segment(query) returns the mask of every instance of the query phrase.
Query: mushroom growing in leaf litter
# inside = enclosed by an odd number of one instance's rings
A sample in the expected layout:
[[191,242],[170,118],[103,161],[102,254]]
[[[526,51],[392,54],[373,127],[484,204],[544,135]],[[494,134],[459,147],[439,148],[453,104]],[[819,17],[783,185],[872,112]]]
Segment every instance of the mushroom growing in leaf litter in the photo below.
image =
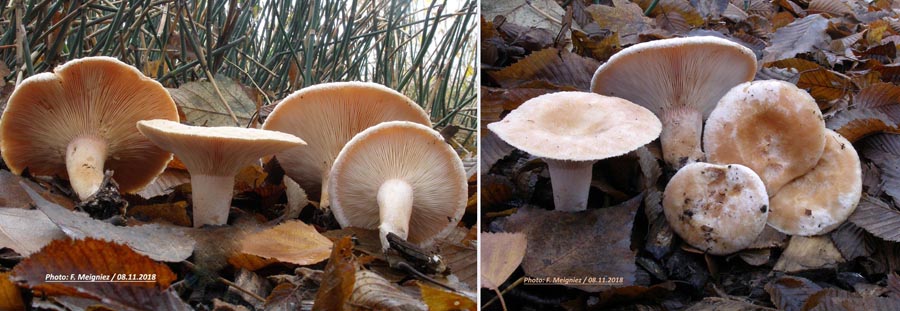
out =
[[670,180],[663,194],[664,213],[673,230],[689,244],[711,254],[718,255],[730,254],[745,248],[753,242],[766,226],[766,221],[769,214],[769,200],[762,180],[750,169],[741,165],[721,165],[697,162],[681,168]]
[[424,125],[406,121],[392,121],[373,126],[358,134],[346,144],[334,162],[329,179],[329,190],[332,196],[332,209],[335,217],[342,227],[378,228],[383,249],[389,248],[387,236],[390,232],[419,246],[426,246],[456,226],[465,211],[468,193],[467,178],[462,162],[457,154],[443,139],[439,133]]
[[60,175],[68,178],[73,189],[81,200],[89,198],[102,186],[105,170],[114,170],[113,178],[123,192],[136,192],[154,180],[164,169],[172,157],[171,153],[158,148],[136,130],[135,121],[151,119],[179,120],[177,108],[167,91],[158,82],[146,77],[138,70],[116,59],[108,57],[88,57],[71,61],[57,67],[53,73],[40,73],[26,79],[12,92],[0,122],[0,134],[3,138],[0,148],[4,160],[12,172],[20,175],[26,168],[34,175]]
[[320,208],[328,208],[327,178],[332,164],[344,145],[358,133],[381,122],[398,120],[415,122],[431,127],[429,118],[422,108],[401,93],[379,84],[364,82],[336,82],[316,85],[296,91],[279,103],[265,121],[263,129],[285,132],[301,137],[308,142],[309,146],[293,148],[276,153],[276,157],[287,175],[302,186],[305,191],[311,195],[320,194]]
[[157,145],[176,154],[188,170],[191,180],[194,227],[226,224],[233,194],[234,178],[240,169],[265,156],[293,147],[304,145],[304,141],[293,135],[279,132],[248,128],[232,127],[207,127],[191,126],[165,120],[138,121],[137,126],[141,133]]
[[527,101],[511,112],[501,121],[488,124],[488,128],[509,144],[532,155],[540,157],[548,164],[554,196],[554,203],[557,210],[573,212],[586,210],[592,174],[592,166],[596,161],[621,155],[634,150],[658,138],[662,127],[659,120],[648,110],[624,99],[583,92],[559,92],[538,96]]
[[852,144],[839,134],[831,130],[827,130],[825,150],[817,165],[810,171],[788,183],[770,198],[771,210],[768,221],[772,227],[786,234],[807,236],[825,234],[838,227],[854,212],[862,194],[862,171],[859,157]]
[[604,95],[620,97],[652,110],[661,120],[663,125],[660,140],[665,161],[674,168],[680,168],[686,164],[704,159],[701,147],[701,137],[703,122],[723,95],[734,86],[752,80],[755,75],[757,64],[755,55],[750,49],[728,40],[709,36],[657,40],[636,44],[617,53],[597,69],[591,81],[591,91]]
[[725,95],[710,116],[707,122],[704,135],[704,148],[707,153],[709,162],[723,164],[741,164],[753,169],[765,183],[769,195],[775,195],[783,185],[811,170],[818,163],[825,147],[825,125],[823,117],[814,99],[805,91],[787,82],[775,80],[746,82],[734,88]]

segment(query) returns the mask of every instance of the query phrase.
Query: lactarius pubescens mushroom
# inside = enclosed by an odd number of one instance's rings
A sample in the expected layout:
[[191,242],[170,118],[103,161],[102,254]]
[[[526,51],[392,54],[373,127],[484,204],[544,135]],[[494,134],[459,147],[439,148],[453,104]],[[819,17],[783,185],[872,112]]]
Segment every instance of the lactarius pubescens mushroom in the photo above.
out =
[[666,218],[673,230],[689,244],[711,254],[720,255],[733,253],[749,246],[765,228],[769,202],[762,180],[750,169],[741,165],[721,165],[698,162],[682,167],[670,180],[664,192],[663,205]]
[[276,157],[288,176],[298,183],[311,196],[320,195],[320,207],[328,208],[327,178],[332,164],[344,145],[358,133],[378,123],[395,120],[416,122],[430,127],[431,123],[423,109],[410,99],[396,91],[376,83],[356,82],[337,82],[315,85],[296,91],[279,103],[265,121],[262,129],[279,131],[292,134],[304,139],[310,145],[290,149],[277,153]]
[[19,174],[26,169],[36,175],[59,175],[68,178],[73,189],[80,199],[87,199],[101,187],[105,170],[114,170],[113,178],[123,192],[135,192],[152,182],[164,169],[172,157],[171,153],[160,149],[140,134],[135,127],[135,122],[147,119],[178,120],[177,109],[169,94],[158,82],[146,77],[135,68],[109,57],[89,57],[71,61],[57,67],[53,73],[41,73],[25,79],[11,94],[0,124],[2,157],[12,172]]
[[488,128],[509,144],[532,155],[540,157],[548,164],[554,196],[554,203],[557,210],[574,212],[586,210],[592,174],[592,166],[596,161],[621,155],[634,150],[658,138],[661,128],[660,121],[648,110],[624,99],[583,92],[559,92],[540,96],[530,99],[508,114],[503,120],[489,124]]
[[775,195],[782,186],[812,169],[819,160],[825,147],[825,125],[823,117],[813,98],[806,92],[789,83],[775,80],[768,80],[744,83],[730,90],[721,100],[707,121],[704,136],[704,146],[709,162],[723,164],[739,164],[747,166],[756,172],[766,185],[769,195]]
[[385,250],[389,247],[386,237],[390,232],[417,245],[425,246],[457,224],[465,211],[468,191],[465,172],[462,162],[456,153],[443,139],[439,133],[421,124],[405,121],[392,121],[373,126],[358,134],[346,144],[335,161],[330,174],[329,185],[333,214],[342,227],[358,227],[379,230],[382,245]]
[[768,221],[772,227],[786,234],[807,236],[825,234],[842,224],[855,210],[862,193],[862,175],[859,157],[852,144],[839,134],[827,129],[825,150],[817,165],[810,171],[785,185],[770,198],[771,210]]
[[138,121],[137,126],[141,133],[161,148],[174,152],[184,164],[190,174],[191,180],[194,227],[226,224],[233,194],[234,178],[239,170],[264,156],[273,154],[279,151],[305,144],[304,141],[293,135],[279,132],[248,128],[232,127],[208,127],[190,126],[165,120]]
[[756,57],[750,49],[722,38],[705,36],[667,39],[636,44],[615,54],[594,73],[590,89],[596,93],[623,98],[649,109],[659,117],[663,125],[660,140],[665,161],[674,168],[679,168],[688,163],[705,159],[701,150],[701,137],[703,122],[719,100],[727,91],[738,84],[752,80],[757,69]]

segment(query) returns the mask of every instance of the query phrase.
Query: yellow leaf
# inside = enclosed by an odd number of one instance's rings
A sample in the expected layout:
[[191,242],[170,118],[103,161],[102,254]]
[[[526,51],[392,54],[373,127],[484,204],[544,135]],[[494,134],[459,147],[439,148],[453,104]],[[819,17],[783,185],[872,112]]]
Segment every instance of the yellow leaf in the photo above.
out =
[[329,239],[317,232],[315,228],[300,221],[289,221],[272,228],[249,235],[241,240],[241,252],[266,258],[273,258],[280,261],[303,265],[315,264],[328,258],[333,244]]

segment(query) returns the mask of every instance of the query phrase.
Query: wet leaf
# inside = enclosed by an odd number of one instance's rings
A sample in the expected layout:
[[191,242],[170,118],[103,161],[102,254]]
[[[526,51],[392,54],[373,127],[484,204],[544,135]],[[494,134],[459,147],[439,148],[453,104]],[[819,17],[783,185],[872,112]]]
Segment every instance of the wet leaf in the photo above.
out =
[[324,236],[318,233],[314,227],[300,221],[292,220],[262,231],[248,235],[241,240],[240,247],[241,252],[266,258],[274,258],[280,261],[303,265],[311,265],[322,261],[328,258],[331,252],[332,242]]
[[836,267],[838,263],[844,262],[844,258],[831,240],[825,236],[814,236],[810,237],[796,236],[792,236],[786,248],[773,268],[774,271],[795,272],[818,269],[823,269]]
[[[219,91],[227,103],[227,108],[218,94],[212,82],[208,81],[197,81],[189,82],[176,89],[167,89],[180,110],[185,116],[181,121],[186,124],[208,126],[247,126],[257,109],[255,101],[251,100],[240,84],[225,76],[216,76],[215,81]],[[228,110],[229,108],[238,120],[237,125]]]
[[643,198],[638,196],[618,206],[591,210],[575,213],[567,213],[531,208],[522,208],[514,215],[508,218],[502,229],[509,232],[522,232],[528,237],[528,248],[522,266],[528,276],[537,278],[603,276],[622,280],[609,285],[572,286],[590,292],[596,292],[615,287],[633,285],[635,278],[635,252],[630,248],[632,227],[637,209]]
[[820,286],[807,279],[801,277],[785,276],[772,281],[765,285],[765,290],[770,294],[772,303],[780,310],[791,311],[800,311],[803,305],[810,295],[811,295],[823,289]]
[[353,254],[353,243],[351,238],[348,236],[341,239],[334,244],[328,263],[325,268],[323,279],[319,289],[316,295],[315,303],[312,309],[313,311],[336,310],[343,310],[354,292],[354,287],[358,265],[357,261]]
[[900,242],[900,211],[890,207],[884,202],[866,195],[863,195],[854,213],[850,216],[849,221],[877,237],[889,241]]
[[470,310],[468,311],[473,311],[478,309],[475,301],[471,298],[428,285],[423,282],[417,282],[421,292],[423,300],[428,307],[428,310],[435,311]]
[[494,290],[498,289],[518,267],[525,255],[527,244],[527,240],[525,235],[520,233],[482,233],[481,237],[482,251],[480,255],[480,259],[482,267],[481,282],[482,287]]
[[555,48],[549,48],[540,51],[536,51],[512,65],[496,72],[487,72],[487,75],[494,79],[504,88],[526,87],[530,84],[541,82],[546,82],[559,87],[569,86],[581,90],[589,90],[594,71],[600,66],[597,61],[566,51],[562,51]]
[[376,273],[366,270],[362,270],[355,273],[355,283],[350,300],[351,305],[373,310],[428,310],[426,305],[422,302],[410,296]]
[[0,275],[0,310],[25,310],[25,306],[22,298],[20,289],[9,279],[10,273],[8,272],[2,272]]
[[766,63],[791,58],[799,54],[814,51],[815,49],[827,46],[829,38],[825,31],[828,27],[828,19],[819,14],[814,14],[795,21],[784,27],[779,28],[772,36],[771,45],[766,49],[762,62]]
[[[128,310],[190,310],[189,306],[180,300],[173,291],[165,289],[177,278],[167,266],[156,262],[145,256],[132,251],[128,246],[89,238],[84,240],[61,240],[55,241],[17,265],[12,271],[12,277],[15,281],[24,283],[30,288],[51,293],[73,294],[77,293],[98,299],[104,303]],[[143,276],[152,280],[148,282],[53,282],[47,279],[48,274],[58,275],[62,277],[78,279],[80,275],[102,277],[109,280],[136,279]]]
[[67,238],[65,233],[56,225],[42,212],[38,210],[28,210],[16,208],[0,208],[0,248],[6,247],[11,249],[22,255],[27,256],[37,251],[54,240]]

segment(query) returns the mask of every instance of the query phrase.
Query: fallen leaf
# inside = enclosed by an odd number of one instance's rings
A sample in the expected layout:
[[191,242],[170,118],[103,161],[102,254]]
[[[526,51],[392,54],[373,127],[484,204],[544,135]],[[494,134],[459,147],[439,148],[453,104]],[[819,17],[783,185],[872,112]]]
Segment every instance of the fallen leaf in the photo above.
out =
[[621,50],[621,44],[619,41],[619,37],[615,35],[611,35],[601,38],[595,38],[583,32],[573,30],[572,35],[574,50],[576,54],[590,57],[594,59],[603,60],[607,59],[617,52]]
[[474,311],[478,309],[476,303],[472,298],[463,296],[456,293],[451,292],[428,285],[423,282],[417,282],[418,285],[421,292],[422,299],[425,303],[430,311],[446,311],[463,310]]
[[705,297],[702,301],[698,302],[683,311],[715,311],[720,310],[743,311],[765,311],[769,310],[774,311],[775,309],[759,306],[743,300],[730,299],[715,297]]
[[486,210],[494,210],[493,208],[500,206],[513,198],[513,190],[514,186],[510,180],[503,176],[488,174],[481,175],[481,201],[482,207]]
[[22,298],[20,289],[9,279],[10,273],[8,272],[2,272],[0,275],[0,310],[25,310],[25,306]]
[[550,0],[535,0],[527,2],[508,0],[500,0],[496,1],[487,1],[481,4],[481,14],[488,20],[493,20],[497,15],[502,15],[509,21],[519,25],[526,25],[529,27],[541,28],[556,31],[560,30],[561,24],[560,20],[565,13],[562,7],[554,1]]
[[772,36],[771,45],[766,49],[762,62],[766,63],[794,57],[798,54],[810,52],[818,48],[827,46],[829,38],[825,31],[828,27],[828,19],[819,14],[814,14],[795,21],[784,27],[779,28]]
[[849,221],[877,237],[889,241],[900,242],[900,212],[878,199],[863,195],[854,213],[850,216]]
[[38,210],[29,210],[17,208],[0,208],[0,248],[6,247],[11,249],[24,256],[27,256],[37,251],[54,240],[62,239],[66,238],[65,233],[56,225],[42,212]]
[[487,72],[487,75],[494,79],[504,88],[527,87],[536,83],[547,82],[560,87],[571,87],[585,91],[589,89],[594,72],[601,65],[596,61],[567,51],[554,48],[550,48],[534,52],[510,66],[496,72]]
[[760,266],[766,264],[769,260],[771,256],[771,249],[746,249],[739,252],[738,255],[743,261],[752,266]]
[[852,295],[847,297],[824,297],[820,299],[820,302],[810,309],[806,310],[815,311],[857,311],[880,310],[900,310],[900,299],[888,297],[861,297]]
[[467,285],[470,290],[476,288],[478,279],[478,248],[475,243],[468,243],[458,240],[452,240],[447,237],[436,242],[437,247],[445,265],[449,268],[450,272],[457,277],[459,281]]
[[[197,81],[189,82],[176,89],[169,88],[168,90],[179,109],[186,116],[180,121],[190,125],[213,126],[244,126],[249,124],[257,109],[255,101],[251,100],[240,84],[225,76],[215,76],[214,78],[219,91],[227,102],[227,109],[216,91],[211,81]],[[237,125],[231,116],[228,110],[229,107],[239,121]]]
[[850,261],[860,257],[866,257],[871,256],[874,250],[870,244],[866,240],[865,230],[849,221],[843,224],[833,231],[830,236],[835,245],[842,255],[845,260]]
[[522,208],[502,225],[502,230],[510,232],[521,232],[527,236],[529,252],[526,253],[522,266],[527,276],[539,278],[582,278],[587,276],[606,277],[613,281],[603,285],[570,285],[576,288],[590,292],[597,292],[614,287],[633,285],[635,278],[635,252],[630,248],[632,227],[635,215],[643,197],[639,196],[617,206],[574,213],[566,213],[533,208]]
[[303,279],[301,284],[295,284],[288,282],[280,283],[274,288],[266,299],[264,310],[271,311],[284,311],[309,310],[312,306],[310,305],[315,297],[315,293],[312,289],[314,285],[309,279]]
[[785,234],[780,232],[767,224],[757,238],[748,248],[752,249],[775,248],[782,248],[789,237]]
[[360,308],[374,310],[429,310],[423,302],[412,297],[404,292],[376,273],[366,270],[362,270],[355,273],[355,283],[349,303]]
[[38,209],[42,212],[68,236],[74,239],[83,239],[89,237],[108,240],[127,245],[135,251],[157,260],[169,262],[178,262],[186,259],[191,256],[196,242],[187,233],[191,229],[159,224],[153,224],[130,227],[119,227],[90,217],[85,213],[67,210],[59,205],[52,203],[40,197],[27,185],[20,185],[26,190],[34,201]]
[[853,12],[850,6],[842,1],[838,0],[813,0],[809,2],[808,13],[827,13],[833,16],[838,17],[853,14]]
[[765,289],[771,297],[772,302],[779,310],[792,311],[800,311],[806,300],[813,294],[822,290],[822,287],[805,278],[792,276],[784,276],[766,284]]
[[696,8],[699,12],[702,17],[709,19],[718,19],[726,9],[728,4],[729,4],[729,0],[691,0],[690,2],[692,6]]
[[318,233],[314,227],[297,220],[291,220],[260,232],[254,233],[242,238],[240,245],[241,252],[266,258],[274,258],[280,261],[303,265],[311,265],[322,261],[328,258],[331,251],[332,241]]
[[165,222],[184,227],[191,227],[192,223],[191,219],[187,212],[188,205],[187,201],[178,201],[176,202],[134,206],[127,209],[126,216],[134,218],[144,222]]
[[[689,25],[694,27],[703,25],[706,22],[696,8],[692,6],[688,0],[659,0],[656,7],[648,16],[657,18],[661,15],[675,13]],[[634,1],[642,10],[646,10],[652,2],[652,0],[638,0]]]
[[353,254],[353,243],[351,237],[347,236],[335,243],[329,260],[325,268],[323,279],[317,294],[312,310],[317,311],[333,310],[335,311],[344,310],[351,298],[351,294],[355,293],[354,287],[358,265],[357,261]]
[[306,193],[299,184],[289,177],[284,176],[283,182],[285,187],[285,191],[287,199],[287,206],[283,216],[287,219],[295,219],[299,217],[302,209],[309,205],[309,200]]
[[139,195],[144,198],[148,199],[169,194],[178,186],[190,183],[190,175],[186,170],[180,169],[167,168],[163,173],[158,176],[152,183],[137,193]]
[[624,44],[633,44],[638,42],[638,35],[646,30],[651,29],[652,20],[644,16],[643,11],[639,5],[626,0],[612,0],[613,6],[601,5],[590,5],[584,10],[592,16],[594,20],[602,29],[606,29],[618,36],[618,41]]
[[851,93],[854,89],[852,82],[848,77],[831,70],[829,70],[813,62],[797,58],[790,58],[771,63],[765,65],[768,66],[782,68],[793,68],[800,72],[800,76],[796,84],[798,88],[806,89],[818,103],[821,108],[827,107],[832,101],[842,98]]
[[508,21],[504,16],[498,16],[493,18],[493,25],[498,33],[507,43],[524,48],[525,51],[535,51],[550,47],[554,44],[555,34],[545,28],[527,27]]
[[[78,293],[83,294],[119,308],[131,310],[190,310],[190,307],[178,298],[174,291],[166,290],[177,277],[165,264],[155,262],[146,256],[136,253],[125,245],[88,238],[84,240],[61,240],[55,241],[15,266],[12,272],[12,280],[23,283],[30,288],[51,293],[71,294]],[[54,275],[65,278],[67,282],[57,282],[48,279],[48,275]],[[70,282],[92,277],[102,278],[95,282]],[[124,280],[143,280],[147,278],[147,282],[105,282]]]
[[527,237],[521,233],[488,233],[486,232],[481,234],[481,247],[482,251],[480,255],[481,267],[481,286],[493,290],[497,290],[520,265],[525,255],[527,247]]
[[839,263],[844,262],[844,258],[831,240],[825,236],[814,236],[810,237],[796,236],[792,236],[786,248],[772,270],[791,273],[809,270],[833,268]]
[[[260,297],[265,297],[269,291],[270,287],[265,279],[253,272],[243,269],[239,269],[235,274],[235,278],[234,283],[239,287]],[[257,309],[261,309],[264,305],[264,301],[260,301],[249,294],[237,289],[229,286],[228,293],[240,296],[244,301],[251,304]]]

